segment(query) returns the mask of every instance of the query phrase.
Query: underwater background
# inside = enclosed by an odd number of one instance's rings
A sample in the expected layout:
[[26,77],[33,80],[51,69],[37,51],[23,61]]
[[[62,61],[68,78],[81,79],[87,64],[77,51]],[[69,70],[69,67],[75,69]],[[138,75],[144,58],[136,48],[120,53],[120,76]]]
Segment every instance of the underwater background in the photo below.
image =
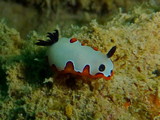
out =
[[[160,0],[100,0],[43,0],[1,0],[0,3],[0,120],[160,120],[160,11]],[[106,54],[112,46],[117,46],[116,54],[111,58],[114,64],[114,74],[110,81],[102,78],[94,80],[87,77],[85,81],[79,77],[72,79],[67,75],[58,79],[55,77],[57,73],[52,71],[46,60],[46,47],[35,46],[35,42],[39,39],[46,39],[46,32],[52,32],[56,29],[60,30],[60,37],[76,37],[79,41],[84,42],[89,46],[96,47],[103,53]]]

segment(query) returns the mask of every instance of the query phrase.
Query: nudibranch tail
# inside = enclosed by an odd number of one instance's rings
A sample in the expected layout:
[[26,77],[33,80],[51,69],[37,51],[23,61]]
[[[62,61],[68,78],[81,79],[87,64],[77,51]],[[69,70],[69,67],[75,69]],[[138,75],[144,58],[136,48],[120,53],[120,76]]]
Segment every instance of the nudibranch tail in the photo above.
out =
[[112,57],[116,50],[116,46],[113,46],[107,54],[108,59],[109,58]]
[[57,42],[59,38],[59,34],[58,30],[54,30],[56,31],[52,33],[48,33],[47,37],[48,37],[50,38],[46,41],[42,40],[38,40],[38,42],[34,44],[37,44],[35,45],[45,46],[49,46]]

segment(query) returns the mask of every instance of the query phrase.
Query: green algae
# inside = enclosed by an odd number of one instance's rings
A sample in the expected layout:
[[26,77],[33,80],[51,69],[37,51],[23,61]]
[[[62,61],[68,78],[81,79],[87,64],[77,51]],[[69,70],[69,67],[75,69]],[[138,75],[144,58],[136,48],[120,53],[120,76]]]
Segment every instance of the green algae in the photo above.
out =
[[1,62],[0,71],[2,73],[0,76],[2,84],[0,86],[0,118],[9,120],[18,119],[28,119],[32,120],[37,119],[42,119],[46,120],[51,119],[55,120],[59,119],[84,120],[84,119],[89,120],[113,119],[126,120],[130,119],[135,120],[154,119],[158,118],[160,105],[159,94],[159,75],[153,72],[160,69],[160,43],[159,41],[160,37],[159,32],[160,24],[160,13],[150,9],[148,9],[139,7],[134,9],[129,13],[120,13],[114,17],[111,21],[107,21],[104,25],[98,24],[96,20],[94,20],[87,25],[82,27],[73,26],[66,30],[60,29],[62,36],[70,36],[77,37],[80,41],[84,42],[88,45],[96,47],[105,54],[112,46],[116,45],[118,49],[112,59],[115,66],[114,70],[115,74],[110,81],[105,81],[104,79],[94,80],[87,79],[92,82],[87,84],[80,78],[75,78],[75,82],[69,86],[67,82],[71,82],[71,80],[65,80],[69,77],[55,78],[56,73],[52,73],[45,58],[46,48],[35,46],[34,44],[37,39],[45,39],[45,35],[41,35],[34,31],[28,34],[27,38],[23,39],[16,30],[8,27],[2,21],[0,24],[0,55],[0,64]]

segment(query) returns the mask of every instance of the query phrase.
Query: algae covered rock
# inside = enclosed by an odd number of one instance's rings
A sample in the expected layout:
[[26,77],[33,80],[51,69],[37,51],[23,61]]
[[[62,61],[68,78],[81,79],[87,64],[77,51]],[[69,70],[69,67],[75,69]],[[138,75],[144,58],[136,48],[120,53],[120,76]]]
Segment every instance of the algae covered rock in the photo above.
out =
[[74,77],[71,75],[67,75],[56,77],[57,73],[52,72],[45,58],[46,52],[46,48],[36,46],[34,43],[39,39],[46,39],[45,35],[40,35],[40,33],[33,31],[28,34],[26,38],[21,38],[19,33],[14,29],[10,28],[2,22],[0,24],[0,64],[1,62],[0,71],[0,118],[5,119],[28,119],[32,120],[39,119],[49,120],[50,119],[55,120],[60,119],[65,120],[69,119],[74,120],[113,120],[117,119],[122,120],[129,120],[127,119],[137,120],[158,119],[160,106],[160,97],[159,93],[160,87],[159,78],[160,62],[160,36],[159,32],[160,28],[160,13],[156,12],[152,9],[143,9],[140,7],[134,9],[129,13],[119,13],[118,15],[114,16],[112,20],[106,21],[104,25],[100,24],[95,20],[93,20],[87,25],[81,27],[73,26],[66,30],[61,28],[61,36],[77,37],[81,42],[85,42],[86,45],[96,47],[105,54],[112,46],[116,45],[118,49],[112,59],[114,63],[114,75],[112,79],[108,81],[101,79],[94,80],[86,78],[87,82],[78,77]]
[[25,5],[34,6],[41,9],[42,10],[55,11],[55,12],[64,10],[70,12],[75,13],[83,11],[84,12],[92,14],[96,14],[105,15],[107,13],[111,13],[116,11],[120,8],[122,8],[125,10],[123,11],[128,11],[132,6],[136,6],[138,4],[148,2],[153,5],[159,5],[160,3],[158,0],[152,0],[154,1],[146,0],[127,0],[129,1],[123,0],[100,0],[102,1],[97,0],[91,1],[93,0],[69,0],[71,1],[63,0],[18,0],[20,1],[13,0],[19,3],[21,3]]
[[19,52],[19,50],[21,47],[22,42],[19,34],[15,29],[11,29],[6,26],[3,22],[2,20],[0,23],[0,40],[1,38],[0,45],[0,53],[1,57],[3,55],[4,57],[4,55],[8,56],[6,55],[10,56],[14,54],[18,54]]

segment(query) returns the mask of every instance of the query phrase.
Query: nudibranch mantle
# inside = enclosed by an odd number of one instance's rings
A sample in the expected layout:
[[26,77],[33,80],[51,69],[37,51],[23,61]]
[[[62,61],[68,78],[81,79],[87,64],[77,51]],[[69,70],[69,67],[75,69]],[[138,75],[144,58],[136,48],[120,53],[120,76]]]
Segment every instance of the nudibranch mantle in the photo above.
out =
[[[113,64],[110,58],[114,53],[116,49],[115,45],[106,55],[105,55],[99,51],[95,50],[92,48],[91,47],[82,45],[76,38],[58,38],[58,32],[59,31],[55,30],[55,33],[51,34],[52,33],[48,33],[49,35],[47,36],[51,39],[47,41],[38,40],[40,41],[35,44],[45,46],[49,46],[47,53],[48,58],[50,66],[55,65],[58,71],[64,71],[64,72],[82,75],[88,76],[92,78],[99,78],[101,77],[108,80],[112,76]],[[65,67],[70,67],[68,66],[72,66],[73,67],[68,69]]]

